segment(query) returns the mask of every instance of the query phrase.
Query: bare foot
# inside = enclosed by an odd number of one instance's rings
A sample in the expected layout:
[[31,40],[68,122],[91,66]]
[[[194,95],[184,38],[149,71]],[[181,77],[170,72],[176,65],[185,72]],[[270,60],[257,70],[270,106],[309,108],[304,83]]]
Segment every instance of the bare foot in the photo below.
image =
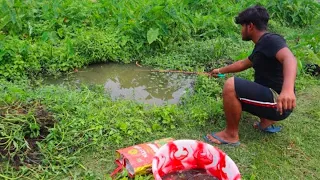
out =
[[[223,131],[215,133],[215,135],[219,137],[222,140],[229,143],[237,143],[239,141],[239,137],[237,134],[236,136],[228,134],[224,129]],[[207,136],[208,140],[214,143],[218,144],[222,144],[223,143],[219,140],[213,137],[211,134],[207,134]]]

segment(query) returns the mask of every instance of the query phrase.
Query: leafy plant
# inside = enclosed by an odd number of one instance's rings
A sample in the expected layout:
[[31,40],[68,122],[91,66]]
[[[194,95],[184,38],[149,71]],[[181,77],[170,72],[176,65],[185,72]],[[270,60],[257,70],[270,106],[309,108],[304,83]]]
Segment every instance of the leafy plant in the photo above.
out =
[[130,62],[131,54],[132,52],[130,48],[130,43],[131,45],[130,39],[125,39],[119,36],[111,30],[90,29],[85,31],[79,32],[75,41],[75,51],[82,57],[86,59],[85,64],[90,64],[98,62],[105,62],[109,61],[118,62],[123,62],[127,63]]
[[283,1],[279,0],[277,1],[271,1],[273,2],[267,4],[267,9],[270,10],[272,18],[274,18],[281,22],[283,25],[290,26],[297,26],[302,27],[316,23],[316,21],[319,17],[319,14],[313,12],[318,12],[320,11],[320,7],[319,3],[314,0],[304,0],[306,1],[293,0]]

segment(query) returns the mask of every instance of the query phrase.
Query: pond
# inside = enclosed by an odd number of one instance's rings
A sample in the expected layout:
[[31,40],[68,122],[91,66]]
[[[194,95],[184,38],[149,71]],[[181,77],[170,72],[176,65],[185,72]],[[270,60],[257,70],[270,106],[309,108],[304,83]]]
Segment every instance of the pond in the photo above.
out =
[[140,67],[134,64],[122,64],[109,63],[105,64],[95,64],[79,70],[70,76],[62,78],[48,80],[49,83],[60,84],[66,82],[104,85],[106,91],[110,93],[111,97],[114,99],[122,98],[126,99],[135,100],[143,103],[159,105],[170,104],[174,104],[178,103],[182,95],[186,93],[187,89],[191,88],[193,83],[195,80],[195,75],[188,75],[181,73],[172,73],[156,72],[149,68],[144,67]]

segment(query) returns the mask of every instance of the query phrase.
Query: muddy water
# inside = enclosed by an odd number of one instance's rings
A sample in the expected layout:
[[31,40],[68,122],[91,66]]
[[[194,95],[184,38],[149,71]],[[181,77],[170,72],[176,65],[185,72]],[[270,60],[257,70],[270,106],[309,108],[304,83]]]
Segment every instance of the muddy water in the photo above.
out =
[[133,64],[96,64],[83,69],[80,69],[69,77],[55,80],[50,79],[50,83],[60,83],[67,82],[104,85],[105,88],[110,94],[113,99],[121,98],[135,100],[143,103],[161,105],[178,103],[181,96],[185,93],[187,89],[191,87],[195,79],[195,75],[187,75],[179,73],[166,73],[152,72],[150,68],[139,67]]
[[192,169],[194,170],[188,170],[173,172],[166,175],[161,178],[164,180],[217,180],[219,179],[215,177],[210,175],[204,170]]

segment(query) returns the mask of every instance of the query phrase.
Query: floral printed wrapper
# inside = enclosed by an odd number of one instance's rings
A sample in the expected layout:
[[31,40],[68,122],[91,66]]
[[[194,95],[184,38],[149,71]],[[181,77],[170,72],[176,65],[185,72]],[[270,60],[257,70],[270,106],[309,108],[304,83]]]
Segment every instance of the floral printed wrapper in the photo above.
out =
[[113,176],[123,169],[127,170],[130,177],[134,177],[136,175],[140,175],[150,173],[152,173],[152,161],[155,154],[159,149],[162,146],[170,142],[174,141],[174,139],[172,138],[166,138],[164,139],[156,140],[152,142],[136,145],[117,150],[116,152],[116,156],[117,156],[115,161],[118,166],[118,168],[110,175]]

